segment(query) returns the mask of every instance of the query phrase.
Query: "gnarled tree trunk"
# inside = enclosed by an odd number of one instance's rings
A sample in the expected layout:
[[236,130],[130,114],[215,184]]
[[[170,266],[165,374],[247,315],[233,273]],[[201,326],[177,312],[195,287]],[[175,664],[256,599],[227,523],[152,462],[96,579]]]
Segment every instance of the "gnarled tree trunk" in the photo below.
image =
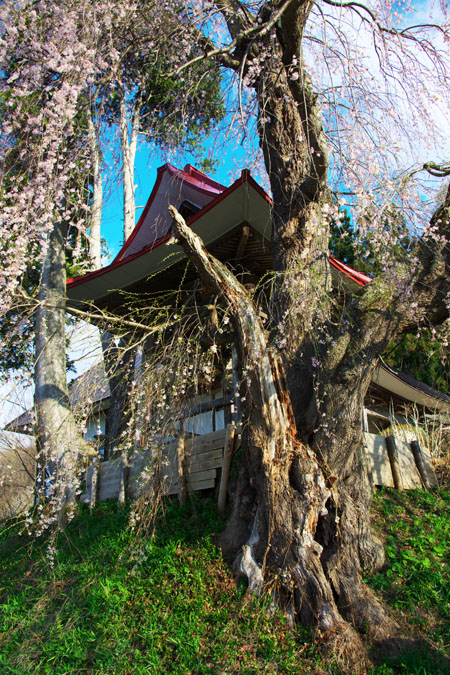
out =
[[[350,650],[354,649],[358,639],[355,632],[345,620],[336,602],[335,584],[327,568],[330,548],[336,549],[340,529],[333,477],[329,476],[324,462],[320,462],[314,450],[299,440],[281,359],[269,345],[267,334],[251,298],[228,269],[207,253],[198,237],[191,232],[175,209],[170,208],[174,219],[173,229],[187,255],[196,266],[202,280],[219,294],[230,312],[234,325],[243,383],[246,415],[243,430],[244,464],[239,487],[224,539],[227,546],[237,552],[237,569],[248,577],[250,589],[259,592],[265,587],[292,612],[294,617],[304,622],[318,626],[320,630],[340,634],[346,632]],[[361,587],[360,592],[371,605],[373,618],[376,609],[378,623],[386,618],[382,608],[362,584],[358,561],[347,560],[347,582]]]
[[[371,492],[362,449],[362,405],[377,361],[391,339],[421,321],[439,322],[448,316],[450,195],[434,222],[436,236],[424,236],[417,247],[414,271],[398,262],[397,276],[405,283],[397,285],[381,275],[358,294],[344,298],[338,306],[331,294],[328,217],[328,151],[317,97],[304,63],[302,49],[305,27],[314,3],[307,0],[261,3],[253,15],[251,7],[229,0],[214,0],[228,27],[231,39],[227,48],[217,48],[207,37],[200,40],[206,55],[238,73],[255,92],[258,105],[258,130],[272,192],[272,250],[275,278],[272,299],[272,344],[268,341],[255,307],[229,271],[211,258],[173,210],[174,228],[185,251],[207,285],[214,288],[228,306],[235,324],[245,393],[244,464],[226,535],[236,550],[241,550],[239,567],[248,575],[251,587],[258,588],[265,582],[286,602],[291,602],[296,617],[338,634],[350,624],[380,640],[398,630],[379,602],[362,582],[362,567],[377,567],[383,562],[383,552],[370,527]],[[402,290],[407,284],[416,301],[414,309]]]

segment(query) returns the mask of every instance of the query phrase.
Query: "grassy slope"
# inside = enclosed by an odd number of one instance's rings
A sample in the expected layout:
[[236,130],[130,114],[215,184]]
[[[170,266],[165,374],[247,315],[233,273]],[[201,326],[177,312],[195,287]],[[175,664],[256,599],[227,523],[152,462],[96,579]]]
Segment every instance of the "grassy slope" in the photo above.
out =
[[[93,515],[83,510],[60,538],[52,568],[46,555],[47,541],[34,541],[10,532],[0,540],[0,600],[4,603],[0,612],[0,674],[26,675],[30,673],[148,674],[309,673],[338,673],[338,667],[321,660],[306,631],[290,632],[277,614],[271,618],[267,608],[235,591],[230,571],[212,542],[222,526],[211,501],[198,500],[182,509],[173,503],[158,524],[156,538],[140,541],[127,526],[127,512],[113,504],[102,504]],[[395,666],[386,661],[372,671],[380,675],[400,672],[433,675],[447,672],[444,660],[435,658],[432,653],[449,654],[450,633],[449,603],[450,495],[445,492],[432,496],[420,491],[401,495],[387,490],[375,499],[375,518],[388,540],[388,565],[386,571],[371,578],[369,583],[383,594],[411,629],[428,635],[436,648],[402,656]]]

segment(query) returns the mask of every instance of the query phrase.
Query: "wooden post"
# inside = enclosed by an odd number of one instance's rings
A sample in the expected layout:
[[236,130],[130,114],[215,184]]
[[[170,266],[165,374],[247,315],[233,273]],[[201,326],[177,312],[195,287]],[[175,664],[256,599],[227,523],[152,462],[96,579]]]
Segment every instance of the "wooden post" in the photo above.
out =
[[398,452],[394,435],[386,437],[386,445],[392,473],[395,488],[399,490],[403,490],[403,486],[398,458]]
[[119,493],[118,500],[120,504],[124,504],[126,500],[127,496],[128,487],[129,467],[129,460],[128,451],[124,448],[121,453],[120,474],[120,478]]
[[186,452],[184,434],[184,425],[182,421],[179,437],[178,435],[176,451],[177,455],[178,488],[178,498],[181,505],[185,502],[187,493],[186,458]]
[[219,487],[218,504],[218,509],[220,513],[224,512],[226,507],[227,493],[227,489],[233,452],[236,429],[234,422],[233,422],[227,426],[225,437],[223,461],[220,485]]
[[366,408],[363,408],[363,414],[362,412],[363,418],[362,417],[363,427],[363,431],[365,432],[369,432],[368,416],[368,412]]
[[424,488],[428,490],[430,489],[430,484],[426,470],[425,464],[423,456],[419,442],[417,440],[413,440],[410,445],[411,449],[417,469],[420,475]]
[[91,466],[92,468],[90,479],[88,486],[89,509],[95,508],[97,501],[98,490],[99,484],[99,477],[100,459],[98,456],[94,458]]
[[233,345],[232,350],[232,368],[233,386],[233,390],[232,394],[234,399],[234,403],[230,406],[231,410],[231,417],[232,421],[236,426],[240,421],[240,414],[241,410],[239,394],[239,381],[237,369],[237,353],[235,345]]

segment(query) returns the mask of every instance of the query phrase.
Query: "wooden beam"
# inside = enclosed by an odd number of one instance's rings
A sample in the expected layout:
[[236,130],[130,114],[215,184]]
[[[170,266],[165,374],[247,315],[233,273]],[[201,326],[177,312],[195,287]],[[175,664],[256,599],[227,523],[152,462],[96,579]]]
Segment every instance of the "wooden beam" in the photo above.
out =
[[395,438],[394,436],[387,436],[386,439],[386,445],[389,459],[395,488],[399,490],[403,490],[403,484],[401,475],[397,448]]
[[195,415],[223,408],[229,405],[233,399],[232,394],[227,396],[197,404],[191,408],[185,408],[181,410],[180,415],[181,419],[195,416]]
[[247,224],[243,224],[242,227],[241,235],[236,251],[235,255],[235,259],[239,260],[244,254],[248,241],[250,233],[250,226]]
[[417,440],[413,440],[410,445],[411,449],[417,469],[420,475],[424,488],[428,490],[430,489],[430,481],[429,481],[422,452],[419,442]]

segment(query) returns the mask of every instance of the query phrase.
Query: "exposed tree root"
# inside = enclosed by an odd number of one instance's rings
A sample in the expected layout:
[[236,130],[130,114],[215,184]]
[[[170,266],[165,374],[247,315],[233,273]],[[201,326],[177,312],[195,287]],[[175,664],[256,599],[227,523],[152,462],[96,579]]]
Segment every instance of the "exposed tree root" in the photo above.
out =
[[[339,493],[339,481],[327,479],[328,472],[313,448],[299,441],[281,360],[271,347],[257,310],[246,290],[228,269],[206,251],[200,239],[187,226],[176,210],[169,207],[174,220],[173,230],[185,252],[196,267],[202,280],[222,297],[232,317],[241,372],[246,371],[243,383],[247,414],[242,436],[243,456],[231,515],[222,539],[225,550],[235,553],[234,571],[237,577],[245,574],[250,592],[259,594],[266,590],[298,621],[315,627],[318,635],[323,635],[338,659],[350,665],[354,672],[360,672],[365,659],[363,646],[356,630],[381,639],[392,635],[397,628],[374,595],[363,585],[361,573],[360,553],[377,563],[376,543],[370,544],[370,532],[364,532],[364,523],[368,524],[368,503],[359,508],[353,495],[344,482]],[[366,496],[363,485],[359,494]]]

